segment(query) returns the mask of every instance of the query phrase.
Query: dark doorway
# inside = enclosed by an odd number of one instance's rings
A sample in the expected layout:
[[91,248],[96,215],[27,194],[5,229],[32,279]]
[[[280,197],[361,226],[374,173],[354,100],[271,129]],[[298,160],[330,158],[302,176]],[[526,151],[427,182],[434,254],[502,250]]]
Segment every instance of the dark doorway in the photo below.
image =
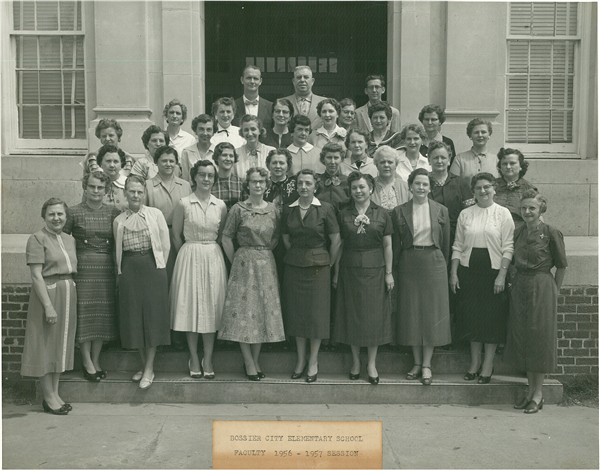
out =
[[385,74],[387,63],[387,2],[263,2],[207,1],[205,5],[206,51],[206,93],[207,113],[211,105],[218,97],[227,96],[240,97],[243,91],[239,78],[244,67],[251,63],[261,68],[263,81],[259,94],[270,101],[293,93],[292,72],[296,65],[307,64],[311,67],[315,80],[314,93],[338,99],[350,97],[360,106],[368,100],[364,92],[364,80],[368,74]]

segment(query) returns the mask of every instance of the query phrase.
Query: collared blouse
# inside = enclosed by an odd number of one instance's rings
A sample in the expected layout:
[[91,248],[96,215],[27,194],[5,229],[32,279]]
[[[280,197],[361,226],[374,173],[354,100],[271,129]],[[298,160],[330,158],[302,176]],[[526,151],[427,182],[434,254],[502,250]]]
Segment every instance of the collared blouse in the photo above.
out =
[[247,170],[253,167],[259,167],[266,168],[266,159],[270,151],[276,149],[274,148],[263,144],[259,142],[255,151],[249,150],[246,145],[240,147],[235,150],[238,156],[238,162],[234,164],[234,168],[233,172],[241,178],[245,179]]
[[514,257],[513,262],[518,271],[525,271],[548,272],[554,267],[563,268],[567,268],[567,261],[563,235],[559,230],[540,221],[538,227],[530,233],[525,225],[521,226],[515,233]]
[[272,202],[281,213],[284,205],[287,205],[297,200],[299,197],[296,187],[296,179],[293,177],[287,177],[283,180],[278,182],[271,181],[270,187],[265,192],[263,197],[265,201]]
[[191,194],[192,192],[190,184],[186,181],[175,176],[171,181],[166,183],[157,175],[153,178],[146,181],[146,187],[147,193],[146,200],[147,206],[158,208],[163,214],[168,225],[171,226],[173,217],[173,210],[180,199]]
[[322,126],[318,129],[312,132],[307,141],[319,148],[323,148],[326,143],[333,142],[339,144],[345,149],[345,141],[347,133],[346,129],[345,129],[337,125],[330,135],[327,130]]
[[408,178],[414,169],[421,168],[426,169],[429,173],[432,170],[427,158],[420,154],[417,160],[417,165],[413,168],[406,154],[406,150],[399,150],[398,153],[399,157],[399,161],[396,170],[397,175],[405,181],[408,181]]
[[181,178],[187,181],[191,184],[192,183],[190,173],[191,169],[196,162],[200,160],[208,160],[213,161],[213,151],[211,147],[203,156],[198,149],[197,144],[191,146],[184,149],[180,157],[180,161],[182,170]]
[[317,174],[319,181],[315,194],[321,202],[329,202],[338,211],[343,206],[347,204],[350,200],[349,187],[347,181],[347,176],[343,175],[340,169],[336,175],[332,176],[328,173]]
[[452,174],[463,177],[468,177],[469,179],[478,173],[485,172],[492,174],[494,177],[498,177],[498,173],[496,165],[497,161],[497,157],[493,154],[488,152],[477,154],[472,148],[468,151],[457,154],[449,170]]
[[29,237],[26,248],[26,261],[27,265],[42,264],[42,277],[49,277],[55,275],[67,275],[77,273],[76,243],[72,236],[64,233],[55,234],[45,227]]

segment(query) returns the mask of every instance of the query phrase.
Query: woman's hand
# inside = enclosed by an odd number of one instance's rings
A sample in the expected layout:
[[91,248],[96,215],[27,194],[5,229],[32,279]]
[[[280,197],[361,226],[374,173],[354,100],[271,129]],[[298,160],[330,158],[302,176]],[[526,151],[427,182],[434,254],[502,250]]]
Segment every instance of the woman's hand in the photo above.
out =
[[56,324],[58,319],[58,317],[54,307],[51,306],[47,308],[46,307],[45,312],[46,322],[50,324]]
[[499,274],[495,280],[494,285],[494,294],[498,294],[505,290],[505,283],[506,275],[501,273],[502,274]]
[[458,277],[456,273],[451,273],[450,275],[449,282],[451,291],[455,294],[457,289],[460,289],[459,281]]
[[338,279],[338,271],[336,270],[333,275],[332,281],[332,285],[334,289],[337,289]]
[[386,286],[388,291],[391,291],[394,287],[394,279],[392,274],[390,273],[385,275],[385,280]]

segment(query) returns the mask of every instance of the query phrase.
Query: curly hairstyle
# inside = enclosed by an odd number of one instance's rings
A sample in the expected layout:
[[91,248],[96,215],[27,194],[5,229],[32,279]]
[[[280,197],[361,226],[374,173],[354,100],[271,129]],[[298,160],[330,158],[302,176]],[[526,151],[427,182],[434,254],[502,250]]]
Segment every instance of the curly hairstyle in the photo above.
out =
[[104,156],[108,153],[116,153],[120,156],[121,167],[124,167],[126,164],[126,159],[125,154],[123,150],[113,145],[107,145],[100,147],[96,157],[97,164],[101,167]]
[[105,129],[112,128],[114,129],[119,141],[120,141],[123,133],[123,131],[119,123],[114,119],[108,119],[104,118],[106,119],[101,119],[95,129],[95,135],[99,140],[101,135],[101,131]]
[[168,112],[171,108],[175,106],[179,106],[181,107],[182,115],[182,123],[186,121],[187,117],[187,108],[179,99],[175,98],[170,101],[170,102],[166,104],[163,110],[163,117],[166,119],[168,116]]
[[404,142],[406,138],[409,131],[412,131],[418,134],[423,141],[427,138],[426,132],[421,124],[414,123],[410,123],[412,124],[406,124],[402,129],[400,132],[400,137],[403,142]]
[[51,197],[51,198],[44,202],[44,203],[41,210],[41,218],[45,218],[48,206],[58,205],[62,205],[65,211],[67,217],[69,217],[69,213],[70,214],[68,205],[62,200],[58,198],[54,197]]
[[393,148],[387,145],[383,145],[378,148],[374,153],[373,158],[373,163],[377,166],[379,163],[381,158],[388,156],[389,157],[393,157],[393,158],[397,166],[400,160],[400,157],[397,151]]
[[203,124],[211,123],[211,127],[214,127],[214,121],[212,117],[210,115],[206,114],[200,114],[200,115],[196,117],[192,120],[191,127],[193,132],[196,133],[197,129],[197,126],[202,123]]
[[242,131],[243,124],[251,122],[255,122],[256,123],[259,130],[259,136],[263,136],[266,134],[266,130],[264,127],[262,122],[257,116],[249,114],[245,114],[241,119],[239,125],[239,135],[243,138]]
[[266,189],[270,188],[271,185],[271,181],[269,177],[269,173],[267,169],[260,167],[252,167],[247,170],[245,178],[243,184],[243,189],[246,194],[250,194],[249,187],[250,178],[252,174],[257,173],[266,180]]
[[354,171],[349,174],[347,180],[349,189],[350,187],[351,189],[351,184],[356,181],[359,181],[360,179],[364,179],[367,183],[371,191],[373,190],[375,183],[373,176],[369,174],[364,174],[357,171]]
[[547,199],[543,196],[535,189],[529,189],[524,192],[521,197],[521,201],[528,199],[534,199],[540,203],[540,214],[546,213],[547,207]]
[[294,133],[295,129],[297,125],[308,126],[309,128],[309,133],[312,132],[312,126],[311,121],[307,116],[301,115],[295,115],[290,121],[288,125],[288,129],[290,133]]
[[238,162],[239,158],[234,146],[229,142],[224,141],[216,145],[213,151],[213,155],[212,157],[214,162],[218,165],[218,159],[221,155],[225,149],[230,149],[233,151],[234,159],[234,163]]
[[345,142],[346,148],[349,149],[350,145],[350,139],[352,134],[357,134],[361,135],[364,139],[367,146],[370,140],[370,135],[368,131],[363,129],[351,129],[347,134]]
[[159,127],[155,125],[150,125],[143,133],[141,139],[143,143],[145,149],[148,149],[148,144],[153,134],[163,134],[165,141],[165,145],[169,145],[170,141],[168,133]]
[[521,169],[519,173],[519,178],[521,178],[525,175],[527,171],[530,163],[526,161],[524,156],[521,151],[517,149],[507,148],[501,148],[497,155],[498,160],[497,164],[497,168],[501,176],[502,175],[501,170],[501,165],[502,161],[506,156],[511,155],[517,155]]
[[276,105],[279,104],[284,106],[288,108],[290,115],[290,119],[294,117],[294,108],[292,104],[288,99],[284,98],[279,98],[278,100],[277,98],[273,104],[273,111],[272,115],[274,115],[274,110]]
[[320,153],[320,159],[321,163],[324,163],[325,156],[329,153],[339,153],[341,159],[343,159],[345,155],[345,149],[341,144],[333,142],[327,142],[323,147]]
[[317,172],[312,169],[306,168],[299,170],[299,172],[294,176],[295,184],[296,182],[296,187],[298,187],[298,180],[301,175],[312,175],[315,185],[315,190],[320,182],[320,179],[317,174]]
[[496,185],[496,180],[494,176],[490,173],[486,172],[480,172],[472,177],[470,184],[471,186],[471,190],[474,194],[474,188],[477,183],[478,182],[482,180],[488,181],[488,182],[492,184],[495,189]]
[[105,189],[107,192],[110,186],[111,182],[111,178],[102,171],[96,170],[98,171],[91,172],[83,176],[82,182],[82,186],[83,190],[86,190],[89,182],[89,179],[93,177],[101,181],[105,184]]
[[480,118],[473,118],[467,125],[466,132],[468,137],[470,138],[473,130],[476,126],[481,125],[486,125],[490,136],[492,135],[492,125],[490,121],[484,120]]
[[430,186],[432,186],[431,178],[428,171],[426,169],[422,168],[418,168],[414,170],[413,170],[409,176],[408,177],[407,182],[409,187],[411,186],[417,176],[422,175],[427,177],[429,181]]
[[335,99],[333,98],[326,98],[318,103],[317,106],[317,112],[318,116],[321,116],[322,109],[324,105],[328,104],[333,106],[335,109],[338,116],[340,115],[341,111],[341,106],[339,102]]
[[230,106],[232,107],[233,115],[235,115],[237,109],[234,98],[230,97],[221,97],[212,104],[212,115],[216,117],[216,116],[219,106],[223,105],[224,106]]
[[289,150],[285,148],[277,148],[279,149],[274,149],[269,152],[266,158],[266,165],[269,169],[272,158],[277,155],[281,155],[286,157],[286,161],[289,169],[291,168],[293,161],[293,157]]
[[159,162],[158,161],[161,156],[166,154],[175,156],[175,160],[178,165],[179,161],[179,158],[177,150],[175,148],[168,146],[161,146],[156,150],[154,155],[153,157],[155,164]]
[[215,171],[213,179],[213,184],[216,179],[218,174],[214,164],[209,160],[200,160],[195,162],[190,171],[190,177],[192,190],[195,191],[197,187],[196,181],[195,180],[198,173],[200,167],[212,167]]
[[368,114],[370,119],[371,119],[374,113],[377,112],[384,111],[389,121],[390,120],[392,119],[392,111],[391,107],[387,102],[383,101],[380,101],[375,103],[372,106],[368,107]]
[[428,156],[431,156],[431,153],[436,150],[441,149],[445,149],[450,159],[451,151],[451,150],[449,146],[445,143],[441,141],[433,140],[429,145],[427,153]]
[[424,106],[419,113],[418,118],[419,122],[423,122],[425,113],[436,113],[441,126],[446,120],[445,110],[439,106],[435,104],[430,104]]
[[368,83],[373,80],[379,80],[381,84],[382,88],[386,86],[386,82],[385,77],[384,75],[377,75],[373,74],[375,75],[369,75],[365,80],[365,87],[368,87]]

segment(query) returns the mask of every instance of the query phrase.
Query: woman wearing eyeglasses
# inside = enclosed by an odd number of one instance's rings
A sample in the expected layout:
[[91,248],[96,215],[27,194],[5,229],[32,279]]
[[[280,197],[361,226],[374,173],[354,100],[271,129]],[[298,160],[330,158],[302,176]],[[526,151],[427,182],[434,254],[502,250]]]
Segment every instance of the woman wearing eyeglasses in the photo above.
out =
[[[471,343],[471,364],[463,379],[470,382],[479,376],[478,384],[488,384],[491,379],[496,346],[506,341],[508,306],[505,285],[507,271],[513,255],[514,247],[513,240],[514,224],[510,211],[494,202],[496,180],[492,174],[483,172],[474,176],[471,181],[471,187],[477,204],[464,209],[459,215],[453,249],[449,284],[453,293],[458,292],[458,329],[461,335]],[[482,363],[481,354],[482,343],[484,344],[485,356]]]

